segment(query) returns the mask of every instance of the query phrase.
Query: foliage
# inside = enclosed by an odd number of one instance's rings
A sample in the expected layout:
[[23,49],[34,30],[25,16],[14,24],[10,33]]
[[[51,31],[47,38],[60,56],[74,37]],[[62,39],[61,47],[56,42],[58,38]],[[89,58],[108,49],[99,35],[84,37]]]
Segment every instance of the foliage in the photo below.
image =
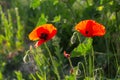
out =
[[92,48],[92,39],[91,38],[87,38],[84,40],[85,41],[81,43],[75,48],[74,49],[72,52],[71,58],[72,57],[78,57],[83,55],[83,56],[87,55],[87,51],[88,53]]
[[[59,80],[63,79],[68,80],[85,80],[96,79],[94,80],[101,79],[99,80],[106,79],[111,79],[116,80],[120,78],[120,60],[119,62],[120,57],[119,52],[120,54],[120,22],[120,0],[16,0],[1,0],[0,3],[0,30],[0,67],[0,80],[6,79],[9,80],[15,79],[22,80]],[[55,25],[57,29],[57,35],[53,39],[42,45],[38,48],[30,47],[35,43],[28,41],[28,34],[37,26],[41,25],[46,23],[51,23]],[[74,27],[78,22],[86,19],[93,19],[102,24],[106,27],[107,32],[105,36],[103,37],[86,38],[79,33],[75,32]],[[70,53],[70,58],[65,58],[63,54],[65,50],[69,55]],[[50,56],[51,53],[51,58]]]
[[23,43],[24,39],[24,36],[23,38],[24,32],[24,30],[22,25],[20,21],[20,18],[18,14],[18,10],[14,10],[16,15],[17,21],[16,19],[17,25],[17,27],[14,23],[13,18],[11,15],[12,11],[11,13],[11,10],[8,9],[6,12],[3,12],[3,10],[1,6],[0,5],[0,9],[1,23],[1,27],[0,31],[1,29],[0,39],[1,37],[0,42],[0,52],[1,58],[0,58],[2,61],[0,63],[2,64],[0,70],[1,74],[1,78],[2,78],[2,73],[4,74],[5,73],[5,75],[3,75],[4,76],[7,76],[13,69],[10,68],[14,67],[18,67],[18,65],[22,63],[19,62],[23,59],[18,59],[24,55],[20,53],[22,52],[24,47],[23,48],[24,41]]

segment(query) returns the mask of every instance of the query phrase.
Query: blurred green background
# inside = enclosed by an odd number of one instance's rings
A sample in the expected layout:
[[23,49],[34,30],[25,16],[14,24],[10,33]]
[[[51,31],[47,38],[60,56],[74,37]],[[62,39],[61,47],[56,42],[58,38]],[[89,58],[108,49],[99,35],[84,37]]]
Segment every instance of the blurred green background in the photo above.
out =
[[[19,80],[58,80],[56,77],[56,73],[51,66],[47,52],[44,45],[41,46],[37,49],[32,48],[34,50],[29,51],[29,50],[35,43],[34,42],[29,40],[28,37],[29,33],[37,26],[47,23],[51,23],[54,24],[58,31],[56,37],[51,40],[47,43],[47,44],[53,56],[53,59],[56,61],[55,64],[57,66],[61,80],[75,80],[74,77],[78,80],[93,80],[93,78],[96,80],[105,80],[109,79],[118,80],[120,79],[120,0],[0,0],[0,80],[14,80],[12,79]],[[106,33],[104,37],[94,37],[92,42],[89,42],[92,40],[86,39],[81,35],[79,34],[82,44],[80,49],[82,54],[75,54],[75,48],[78,48],[79,44],[79,43],[74,32],[74,26],[79,22],[86,19],[92,19],[102,24],[106,27]],[[63,51],[65,50],[69,53],[73,54],[71,58],[72,63],[76,70],[76,72],[79,67],[78,74],[76,75],[70,75],[69,70],[70,68],[68,60],[63,56]],[[91,52],[91,45],[93,46],[94,50],[94,61],[92,64],[94,65],[93,72],[94,72],[94,76],[89,75],[90,71],[89,73],[90,66],[88,70],[87,64],[88,65],[90,65],[90,61],[89,55]],[[83,63],[84,67],[82,65],[82,67],[78,64],[79,62]],[[82,68],[86,68],[85,69],[86,74],[84,74],[84,69]]]

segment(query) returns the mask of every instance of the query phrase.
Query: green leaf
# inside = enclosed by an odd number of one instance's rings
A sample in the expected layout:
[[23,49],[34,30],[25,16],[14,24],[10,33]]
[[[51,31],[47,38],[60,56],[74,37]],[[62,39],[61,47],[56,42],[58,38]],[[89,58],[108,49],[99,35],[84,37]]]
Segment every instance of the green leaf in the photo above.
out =
[[100,0],[100,4],[102,5],[103,4],[103,0]]
[[22,73],[19,71],[15,71],[16,77],[17,75],[17,80],[24,80],[22,77]]
[[59,22],[61,20],[61,16],[59,15],[57,16],[55,16],[53,22]]
[[[16,47],[20,49],[20,47],[21,49],[24,43],[24,26],[22,25],[20,17],[18,8],[15,8],[16,15],[17,25],[17,32],[16,36],[17,40],[16,43]],[[14,36],[13,35],[13,37],[14,37]]]
[[0,73],[0,80],[3,80],[3,76],[1,72]]
[[41,80],[45,80],[44,79],[37,71],[36,73],[37,77]]
[[84,55],[85,55],[89,52],[87,51],[90,51],[92,47],[92,40],[93,42],[92,38],[87,38],[82,42],[84,43],[81,43],[75,48],[74,49],[72,52],[71,57],[78,57]]
[[37,23],[37,26],[47,23],[47,19],[48,17],[44,15],[46,14],[42,13]]
[[75,76],[73,75],[67,76],[69,75],[65,76],[65,80],[75,80]]
[[30,76],[32,77],[32,80],[36,80],[36,78],[31,72]]
[[0,35],[0,43],[2,43],[5,38],[3,35]]
[[31,0],[30,7],[34,9],[38,7],[38,5],[39,7],[42,0]]
[[54,0],[53,5],[56,5],[59,1],[58,0]]

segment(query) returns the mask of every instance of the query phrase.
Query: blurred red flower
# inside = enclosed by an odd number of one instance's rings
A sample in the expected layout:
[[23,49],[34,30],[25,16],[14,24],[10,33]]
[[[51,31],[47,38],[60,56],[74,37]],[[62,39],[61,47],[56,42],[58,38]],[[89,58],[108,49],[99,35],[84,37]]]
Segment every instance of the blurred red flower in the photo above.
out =
[[57,30],[52,24],[45,24],[40,26],[35,28],[29,35],[29,39],[34,41],[37,40],[38,40],[36,44],[35,43],[35,47],[37,47],[44,43],[45,42],[53,38],[51,37],[54,37],[56,35],[57,31]]
[[71,55],[65,52],[67,51],[64,51],[64,56],[67,58],[71,57],[69,56]]
[[83,36],[88,37],[101,36],[103,36],[106,32],[105,28],[102,24],[95,22],[97,21],[91,20],[84,20],[80,22],[75,26],[75,30],[76,30],[82,34]]

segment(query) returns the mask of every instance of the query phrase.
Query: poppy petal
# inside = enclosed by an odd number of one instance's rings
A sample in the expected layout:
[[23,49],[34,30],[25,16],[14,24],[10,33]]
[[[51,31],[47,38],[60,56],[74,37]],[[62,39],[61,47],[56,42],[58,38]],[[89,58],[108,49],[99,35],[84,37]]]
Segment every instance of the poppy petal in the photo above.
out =
[[43,43],[49,40],[54,36],[56,35],[57,31],[57,29],[51,24],[46,24],[42,25],[38,27],[35,28],[29,35],[29,39],[34,41],[35,40],[39,40],[35,45],[35,47],[37,47],[41,45]]
[[85,20],[80,22],[75,26],[75,30],[76,30],[82,34],[83,35],[87,37],[93,36],[92,35],[91,30],[92,32],[92,30],[90,26],[92,25],[90,20]]
[[36,32],[40,39],[41,34],[46,34],[50,35],[50,34],[49,30],[48,30],[43,27],[41,27],[37,29]]
[[85,20],[80,22],[75,26],[75,30],[76,30],[82,34],[83,35],[87,37],[101,36],[103,36],[104,35],[106,31],[104,26],[101,24],[100,24],[93,20]]
[[46,41],[42,40],[39,40],[39,42],[38,40],[34,46],[36,47],[34,48],[36,48],[41,45]]
[[39,39],[39,37],[37,33],[37,30],[41,27],[38,27],[34,29],[29,35],[29,39],[34,41]]
[[100,24],[96,23],[95,27],[94,25],[93,28],[93,33],[94,31],[93,36],[101,36],[105,35],[106,31],[104,26]]
[[49,39],[51,39],[57,32],[57,30],[53,30],[50,34]]

